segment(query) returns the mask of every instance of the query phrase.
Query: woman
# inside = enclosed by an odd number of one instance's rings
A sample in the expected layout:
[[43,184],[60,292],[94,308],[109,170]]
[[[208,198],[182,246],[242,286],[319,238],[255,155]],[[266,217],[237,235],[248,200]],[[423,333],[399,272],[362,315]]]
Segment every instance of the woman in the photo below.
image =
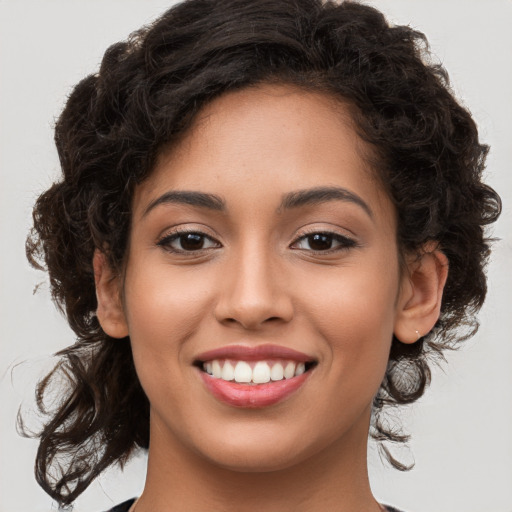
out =
[[[368,433],[379,440],[404,441],[382,416],[387,406],[411,403],[421,397],[431,377],[427,359],[467,337],[456,330],[470,322],[486,296],[483,269],[490,249],[482,227],[498,218],[500,203],[496,193],[480,181],[488,147],[479,143],[475,123],[450,94],[444,69],[423,63],[423,36],[407,27],[390,27],[378,11],[355,3],[327,4],[311,0],[233,1],[189,0],[168,11],[156,23],[106,51],[99,74],[87,77],[75,88],[56,127],[56,139],[64,177],[40,197],[34,210],[34,230],[28,242],[29,258],[48,267],[53,292],[80,341],[62,353],[61,363],[39,385],[40,404],[54,379],[66,376],[69,390],[43,429],[36,465],[38,482],[61,504],[70,504],[108,465],[124,461],[138,448],[148,449],[148,472],[144,494],[114,510],[285,510],[385,511],[373,498],[367,478],[366,445]],[[385,449],[391,463],[403,469],[400,463]]]

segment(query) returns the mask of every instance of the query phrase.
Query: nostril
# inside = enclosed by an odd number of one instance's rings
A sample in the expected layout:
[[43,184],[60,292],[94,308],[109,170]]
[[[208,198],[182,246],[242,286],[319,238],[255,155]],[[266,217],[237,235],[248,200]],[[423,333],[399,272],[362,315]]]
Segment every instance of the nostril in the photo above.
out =
[[228,317],[223,319],[222,322],[226,324],[239,324],[246,329],[250,329],[249,330],[257,328],[265,324],[282,322],[283,318],[276,316],[272,316],[265,319],[261,321],[256,318],[251,318],[240,316],[240,320],[234,317]]
[[[236,324],[250,330],[256,329],[268,324],[276,325],[280,322],[288,322],[292,320],[294,311],[291,297],[284,293],[262,288],[261,279],[258,279],[256,283],[247,283],[245,279],[240,279],[225,291],[220,290],[218,301],[214,307],[214,316],[220,322],[232,326]],[[258,276],[251,275],[252,281]]]

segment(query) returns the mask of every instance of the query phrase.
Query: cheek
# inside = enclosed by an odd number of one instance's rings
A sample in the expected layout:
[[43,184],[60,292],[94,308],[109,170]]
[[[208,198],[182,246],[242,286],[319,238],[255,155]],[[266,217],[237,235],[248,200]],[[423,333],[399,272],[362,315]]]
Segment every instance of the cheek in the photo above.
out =
[[205,284],[208,280],[192,279],[189,272],[172,272],[169,266],[148,266],[142,273],[139,266],[132,273],[128,268],[125,291],[125,306],[135,368],[140,382],[152,405],[152,409],[163,411],[170,407],[177,422],[182,411],[190,411],[191,405],[187,403],[190,390],[187,384],[187,378],[190,371],[190,349],[187,342],[196,335],[209,310],[208,304],[211,300],[211,293]]
[[338,269],[330,274],[316,276],[315,285],[303,286],[302,296],[307,298],[304,310],[309,317],[309,323],[322,341],[328,355],[327,362],[336,376],[346,376],[350,373],[357,374],[360,381],[365,380],[371,381],[378,387],[386,368],[393,331],[396,311],[395,306],[398,289],[398,266],[396,260],[385,271],[383,266],[357,265]]
[[148,365],[151,360],[153,364],[173,366],[182,360],[184,343],[193,336],[208,314],[209,309],[208,305],[211,301],[211,291],[207,280],[193,278],[190,272],[184,271],[173,272],[171,267],[154,265],[152,269],[147,269],[143,272],[128,272],[126,282],[130,284],[125,289],[125,309],[127,313],[127,322],[135,360],[139,367],[143,364]]

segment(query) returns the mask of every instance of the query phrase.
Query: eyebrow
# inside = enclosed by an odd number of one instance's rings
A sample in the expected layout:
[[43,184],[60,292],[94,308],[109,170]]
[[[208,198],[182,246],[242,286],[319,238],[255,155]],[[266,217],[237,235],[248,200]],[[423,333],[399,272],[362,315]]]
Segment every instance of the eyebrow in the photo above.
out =
[[367,213],[369,217],[373,219],[373,213],[369,205],[360,197],[356,194],[344,188],[338,187],[317,187],[309,189],[301,190],[288,193],[284,196],[279,209],[287,210],[297,208],[304,206],[315,205],[331,201],[342,201],[354,203],[363,209]]
[[142,215],[143,218],[152,210],[156,207],[163,204],[183,204],[207,209],[217,211],[224,211],[226,207],[224,200],[220,197],[214,194],[192,191],[168,191],[151,202],[145,209]]
[[[308,189],[295,191],[285,194],[277,211],[294,209],[300,207],[320,204],[332,201],[342,201],[354,203],[359,206],[373,219],[373,212],[367,203],[356,194],[344,188],[338,187],[317,187]],[[226,210],[226,203],[220,196],[213,194],[194,191],[168,191],[151,202],[145,209],[142,215],[143,218],[152,210],[158,206],[164,204],[183,204],[222,212]]]

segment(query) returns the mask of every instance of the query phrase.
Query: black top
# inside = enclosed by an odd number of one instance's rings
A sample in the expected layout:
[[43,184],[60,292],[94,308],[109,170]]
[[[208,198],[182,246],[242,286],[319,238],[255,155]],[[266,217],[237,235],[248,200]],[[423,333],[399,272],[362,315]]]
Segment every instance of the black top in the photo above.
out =
[[128,512],[129,508],[132,506],[136,499],[137,498],[133,498],[131,499],[126,501],[112,508],[105,512]]
[[[122,503],[118,505],[106,512],[128,512],[129,508],[132,506],[135,501],[135,497],[131,499]],[[399,510],[389,506],[385,506],[386,510],[389,512],[400,512]]]

